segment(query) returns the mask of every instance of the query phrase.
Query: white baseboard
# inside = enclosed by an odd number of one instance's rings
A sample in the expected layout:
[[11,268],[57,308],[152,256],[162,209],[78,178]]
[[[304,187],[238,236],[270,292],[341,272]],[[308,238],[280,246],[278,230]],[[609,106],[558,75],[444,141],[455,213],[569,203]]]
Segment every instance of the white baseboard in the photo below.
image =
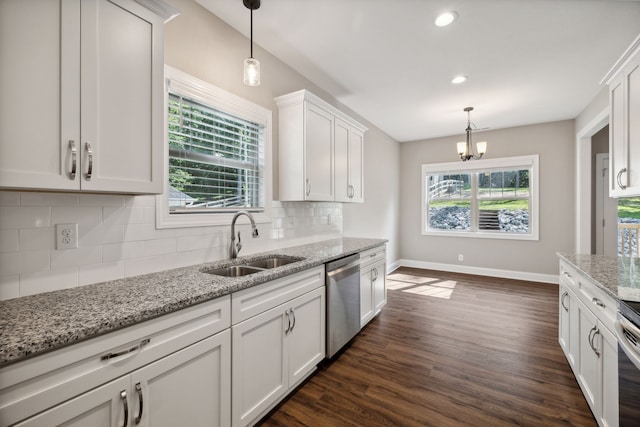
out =
[[559,275],[554,275],[506,270],[448,264],[402,259],[390,265],[388,271],[391,272],[400,267],[400,266],[452,272],[504,278],[522,280],[555,284],[559,284]]
[[387,274],[389,274],[397,269],[402,266],[401,264],[401,260],[396,260],[396,261],[392,263],[387,266]]

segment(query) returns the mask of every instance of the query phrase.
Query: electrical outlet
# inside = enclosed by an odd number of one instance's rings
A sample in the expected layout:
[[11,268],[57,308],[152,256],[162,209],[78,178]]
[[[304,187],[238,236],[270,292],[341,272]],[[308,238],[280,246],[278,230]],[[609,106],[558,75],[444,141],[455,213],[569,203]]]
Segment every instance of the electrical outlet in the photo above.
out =
[[463,254],[458,254],[458,260],[459,262],[463,262],[464,259]]
[[56,224],[56,249],[72,249],[78,247],[78,224]]

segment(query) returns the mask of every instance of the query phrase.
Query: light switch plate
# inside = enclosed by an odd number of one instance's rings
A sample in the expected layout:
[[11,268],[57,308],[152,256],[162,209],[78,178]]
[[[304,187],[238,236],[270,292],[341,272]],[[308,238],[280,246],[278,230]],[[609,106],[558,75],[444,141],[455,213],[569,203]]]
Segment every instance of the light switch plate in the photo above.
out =
[[72,249],[78,247],[78,224],[56,224],[56,249]]

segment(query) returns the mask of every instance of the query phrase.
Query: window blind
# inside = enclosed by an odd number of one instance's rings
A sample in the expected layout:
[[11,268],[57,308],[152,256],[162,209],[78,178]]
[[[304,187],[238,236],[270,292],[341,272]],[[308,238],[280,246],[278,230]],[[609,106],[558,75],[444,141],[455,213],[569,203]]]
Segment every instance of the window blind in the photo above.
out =
[[263,143],[264,137],[264,126],[226,113],[176,93],[169,92],[168,107],[169,173],[169,201],[171,213],[227,212],[236,211],[241,208],[253,211],[261,211],[264,207],[264,199],[261,187],[263,179],[264,153]]

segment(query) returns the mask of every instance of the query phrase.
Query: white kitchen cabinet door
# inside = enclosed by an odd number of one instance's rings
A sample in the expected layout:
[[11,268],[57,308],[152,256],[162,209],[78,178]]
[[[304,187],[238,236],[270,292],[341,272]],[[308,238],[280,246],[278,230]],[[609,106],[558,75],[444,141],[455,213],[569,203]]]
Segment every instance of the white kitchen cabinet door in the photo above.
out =
[[318,201],[334,201],[333,176],[334,165],[333,160],[333,135],[334,118],[331,114],[309,102],[305,102],[305,129],[304,134],[305,142],[304,146],[305,154],[305,200]]
[[596,339],[596,346],[600,352],[600,367],[601,371],[600,376],[601,380],[600,389],[600,425],[607,427],[615,427],[619,425],[618,392],[618,342],[616,336],[604,326],[599,327],[598,343]]
[[578,307],[579,331],[579,351],[578,368],[575,373],[581,386],[584,395],[594,414],[599,414],[599,398],[600,394],[599,390],[600,386],[599,371],[599,359],[593,338],[598,328],[598,322],[596,317],[581,302],[576,299]]
[[373,292],[373,283],[372,279],[373,275],[373,266],[369,266],[367,267],[361,268],[360,275],[360,307],[361,327],[363,327],[372,319],[374,315]]
[[335,184],[335,200],[342,202],[363,202],[363,134],[344,121],[336,118],[334,130],[335,150],[335,166],[334,170]]
[[375,273],[372,280],[373,284],[373,297],[374,313],[378,314],[386,303],[387,299],[386,298],[386,262],[379,262],[375,264],[373,273]]
[[81,53],[81,106],[82,190],[113,191],[125,193],[162,193],[163,101],[163,19],[132,0],[83,0],[81,7],[82,24],[81,29],[82,48]]
[[232,365],[232,425],[235,427],[248,425],[253,422],[264,412],[284,396],[288,389],[288,356],[285,344],[285,332],[289,327],[289,318],[283,304],[232,326],[232,346],[233,350]]
[[171,427],[183,425],[205,426],[217,426],[224,427],[230,425],[231,393],[231,332],[226,330],[157,361],[132,373],[130,388],[132,394],[130,411],[136,425],[144,427]]
[[[2,0],[0,6],[0,109],[0,188],[29,188],[79,190],[79,179],[72,180],[70,176],[72,161],[70,141],[80,147],[80,95],[79,16],[80,4],[78,0]],[[77,173],[79,177],[79,158],[76,157]]]
[[609,76],[607,82],[610,94],[610,128],[609,132],[610,142],[610,179],[609,196],[614,197],[627,197],[640,195],[640,37],[631,45],[629,55],[625,54],[616,65]]
[[129,392],[129,377],[128,375],[103,385],[15,425],[17,427],[50,427],[54,426],[77,427],[112,427],[126,425],[130,425],[132,418],[131,396]]
[[572,299],[569,290],[560,281],[559,290],[559,334],[559,343],[569,362],[573,367],[573,363],[570,357],[570,308],[572,303]]
[[318,363],[324,359],[325,355],[325,287],[321,287],[293,300],[284,306],[289,308],[293,322],[291,330],[287,334],[287,345],[289,356],[288,368],[289,376],[289,388],[293,387],[305,378],[309,373],[313,371]]
[[163,183],[162,151],[163,143],[163,19],[133,0],[37,0],[31,1],[7,0],[0,3],[0,61],[3,65],[0,74],[0,138],[3,142],[0,153],[0,187],[9,188],[76,190],[128,193],[161,193]]

